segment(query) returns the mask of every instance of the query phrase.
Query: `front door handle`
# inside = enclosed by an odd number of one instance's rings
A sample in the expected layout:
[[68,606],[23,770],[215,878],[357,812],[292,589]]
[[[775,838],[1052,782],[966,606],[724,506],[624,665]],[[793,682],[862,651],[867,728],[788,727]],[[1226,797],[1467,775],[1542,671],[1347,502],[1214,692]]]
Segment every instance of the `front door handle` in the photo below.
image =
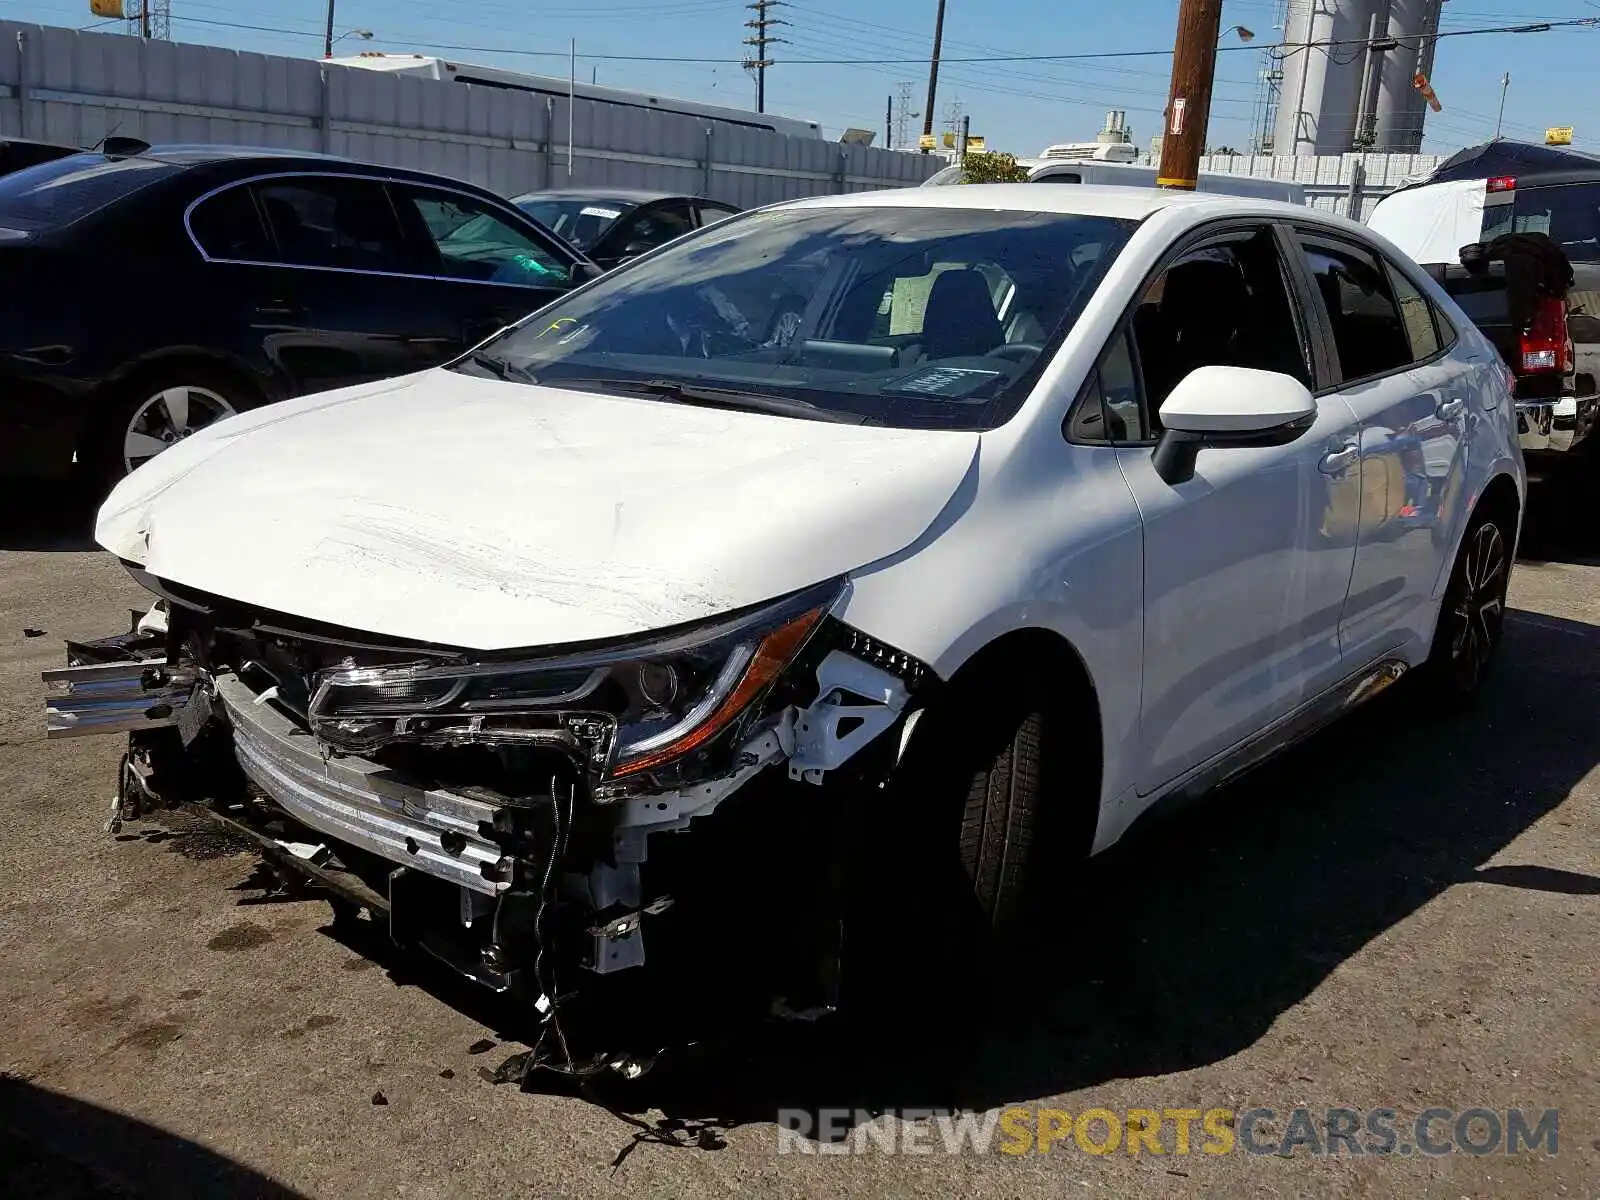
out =
[[1323,474],[1336,475],[1341,473],[1358,462],[1360,457],[1360,449],[1356,443],[1351,442],[1336,450],[1324,455],[1317,465]]
[[1446,421],[1451,421],[1461,417],[1467,404],[1463,398],[1456,398],[1446,401],[1441,401],[1436,408],[1436,414],[1439,419]]

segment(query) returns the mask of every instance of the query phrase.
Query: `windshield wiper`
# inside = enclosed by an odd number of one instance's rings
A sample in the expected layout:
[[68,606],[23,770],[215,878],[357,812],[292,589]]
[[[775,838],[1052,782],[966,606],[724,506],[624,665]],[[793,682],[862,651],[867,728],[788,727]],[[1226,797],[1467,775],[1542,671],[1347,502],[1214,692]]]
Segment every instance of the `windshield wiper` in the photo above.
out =
[[466,356],[466,360],[497,378],[506,381],[534,384],[539,382],[535,376],[527,370],[503,359],[497,358],[480,351],[473,351]]
[[708,387],[663,379],[585,378],[561,378],[546,381],[548,386],[617,391],[656,396],[676,402],[707,407],[724,408],[835,423],[864,424],[864,414],[843,413],[789,397],[717,387]]

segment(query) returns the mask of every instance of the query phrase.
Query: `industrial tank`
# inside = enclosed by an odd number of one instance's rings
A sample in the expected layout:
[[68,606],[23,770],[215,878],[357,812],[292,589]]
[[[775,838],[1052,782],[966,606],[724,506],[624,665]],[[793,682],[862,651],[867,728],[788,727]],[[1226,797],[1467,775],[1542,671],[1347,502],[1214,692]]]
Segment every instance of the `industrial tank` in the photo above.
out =
[[[1334,155],[1356,150],[1359,116],[1364,107],[1369,114],[1373,150],[1412,154],[1420,151],[1425,102],[1412,84],[1417,73],[1429,73],[1442,0],[1288,0],[1280,62],[1282,75],[1272,147],[1279,154]],[[1372,56],[1366,47],[1372,35],[1396,40],[1396,47]],[[1367,74],[1367,57],[1374,57],[1372,75]],[[1363,82],[1367,87],[1367,103],[1362,102]]]

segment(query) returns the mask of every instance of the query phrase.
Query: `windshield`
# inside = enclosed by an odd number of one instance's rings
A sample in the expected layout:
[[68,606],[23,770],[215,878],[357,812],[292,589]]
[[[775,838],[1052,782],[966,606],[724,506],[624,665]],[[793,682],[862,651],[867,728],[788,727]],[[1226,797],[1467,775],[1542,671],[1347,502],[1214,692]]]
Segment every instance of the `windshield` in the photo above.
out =
[[1059,343],[1135,226],[1131,221],[1067,214],[897,207],[779,209],[734,217],[615,272],[491,341],[457,368],[558,387],[646,392],[682,401],[682,389],[717,389],[719,402],[769,408],[778,401],[820,417],[908,427],[986,429],[1009,419],[1044,365],[1045,349]]
[[606,232],[631,206],[622,202],[575,199],[542,199],[535,197],[525,197],[514,201],[521,210],[581,250],[591,250]]
[[42,230],[63,226],[147,185],[184,169],[176,165],[154,159],[132,158],[115,159],[88,153],[76,154],[0,176],[0,224],[25,230]]
[[1484,210],[1482,240],[1487,242],[1500,235],[1512,233],[1543,233],[1560,246],[1570,260],[1583,262],[1600,261],[1600,183],[1571,184],[1527,187],[1516,190],[1512,205],[1486,204]]

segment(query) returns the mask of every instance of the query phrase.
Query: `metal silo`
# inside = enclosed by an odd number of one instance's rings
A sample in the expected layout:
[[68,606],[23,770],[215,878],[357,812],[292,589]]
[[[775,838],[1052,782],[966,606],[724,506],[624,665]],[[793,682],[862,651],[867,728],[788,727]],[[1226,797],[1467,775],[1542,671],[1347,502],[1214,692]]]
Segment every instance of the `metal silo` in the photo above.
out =
[[1396,48],[1378,56],[1377,85],[1373,110],[1375,114],[1375,149],[1383,152],[1420,153],[1426,102],[1414,85],[1416,74],[1431,75],[1435,40],[1443,0],[1379,0],[1381,7],[1387,9],[1387,36],[1396,40]]
[[[1420,150],[1425,102],[1412,84],[1417,73],[1429,74],[1442,0],[1289,0],[1281,58],[1282,76],[1272,148],[1278,154],[1341,154],[1355,149],[1363,105],[1362,88],[1366,79],[1366,109],[1373,150],[1414,153]],[[1368,41],[1373,37],[1394,40],[1394,47],[1374,56],[1372,76],[1367,77]]]
[[1379,0],[1289,0],[1281,60],[1283,75],[1273,146],[1275,154],[1340,154],[1352,148],[1362,79],[1364,51],[1361,44],[1368,38],[1370,18]]

